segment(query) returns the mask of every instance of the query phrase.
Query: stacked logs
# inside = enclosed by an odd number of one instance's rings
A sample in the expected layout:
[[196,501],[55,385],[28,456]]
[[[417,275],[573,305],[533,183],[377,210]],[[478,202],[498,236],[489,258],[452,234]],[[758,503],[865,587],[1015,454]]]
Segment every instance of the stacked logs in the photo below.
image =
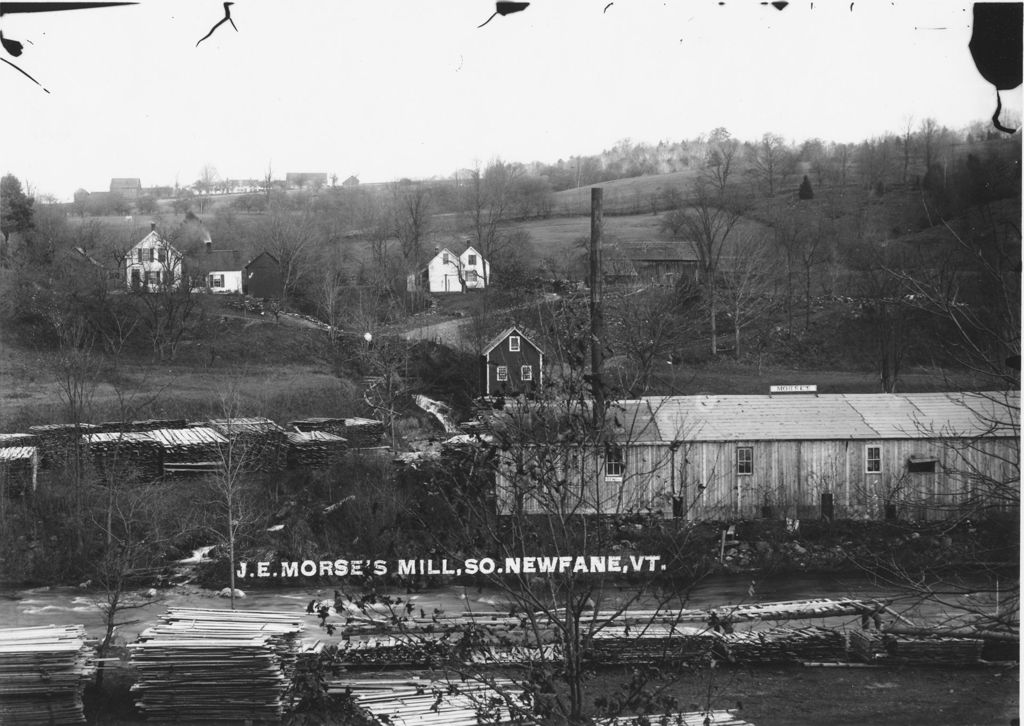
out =
[[82,694],[87,683],[95,673],[94,650],[86,641],[84,625],[68,625],[9,629],[0,630],[0,723],[24,726],[47,726],[59,724],[82,724],[86,722],[83,709]]
[[83,435],[82,444],[94,467],[108,477],[124,478],[128,472],[143,478],[156,478],[162,473],[162,447],[145,432],[101,432]]
[[148,718],[202,722],[225,720],[279,721],[284,715],[286,694],[294,671],[301,625],[298,618],[288,613],[261,611],[236,611],[175,608],[162,617],[163,622],[143,632],[138,642],[129,645],[131,663],[138,673],[138,680],[132,688],[138,710]]
[[36,444],[39,450],[41,467],[49,469],[57,467],[65,464],[77,455],[81,435],[95,432],[98,428],[92,424],[82,423],[80,424],[49,424],[29,427],[30,434],[36,438]]
[[721,636],[707,629],[658,623],[654,623],[644,626],[606,626],[592,635],[588,656],[594,663],[635,664],[669,663],[680,664],[699,664],[707,661]]
[[190,427],[181,429],[156,429],[145,433],[163,448],[163,474],[199,474],[218,472],[224,465],[224,450],[229,441],[209,427]]
[[209,420],[206,425],[228,440],[232,447],[232,456],[244,458],[245,469],[254,470],[272,471],[284,468],[287,451],[287,441],[284,429],[268,418],[234,418]]
[[319,431],[336,435],[347,439],[351,448],[371,448],[380,445],[384,432],[384,427],[381,421],[357,417],[343,418],[313,417],[290,422],[288,426],[296,431],[305,432]]
[[981,638],[958,636],[934,635],[910,635],[904,634],[851,632],[850,637],[850,654],[867,663],[890,662],[905,664],[963,666],[978,663],[982,656],[984,642]]

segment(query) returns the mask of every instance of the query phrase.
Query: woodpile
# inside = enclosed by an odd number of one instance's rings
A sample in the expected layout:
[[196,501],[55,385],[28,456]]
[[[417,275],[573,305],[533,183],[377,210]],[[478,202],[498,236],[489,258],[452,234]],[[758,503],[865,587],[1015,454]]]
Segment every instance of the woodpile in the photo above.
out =
[[327,468],[331,463],[342,455],[347,448],[347,444],[345,439],[330,433],[319,431],[310,431],[306,432],[292,432],[286,434],[288,445],[287,463],[291,466],[299,466],[313,468]]
[[82,694],[85,686],[95,673],[94,648],[86,641],[84,625],[46,626],[0,630],[0,723],[24,726],[46,726],[64,724],[82,724],[86,722],[83,709]]
[[188,424],[185,419],[147,419],[122,422],[113,421],[100,423],[96,427],[96,431],[102,433],[127,432],[142,432],[165,428],[170,429],[186,428]]
[[84,434],[95,433],[98,427],[91,424],[82,423],[80,424],[49,424],[29,427],[30,434],[36,437],[40,458],[40,463],[43,468],[52,468],[66,464],[73,457],[77,455],[80,437]]
[[334,695],[349,695],[357,706],[379,724],[401,724],[405,726],[474,726],[484,723],[500,726],[514,724],[527,725],[536,723],[529,715],[532,709],[529,700],[511,681],[499,679],[482,683],[467,681],[433,681],[415,679],[341,679],[328,682],[328,693]]
[[101,432],[82,435],[82,444],[94,467],[107,475],[121,479],[129,472],[139,477],[154,478],[161,476],[163,469],[163,448],[146,432]]
[[883,609],[887,603],[881,601],[852,599],[815,598],[803,600],[757,603],[720,607],[712,611],[720,618],[727,618],[732,622],[776,620],[804,619],[856,615]]
[[272,471],[282,469],[286,463],[287,443],[284,429],[270,419],[259,417],[255,418],[234,418],[209,420],[206,425],[228,440],[233,448],[231,455],[245,457],[245,467],[250,470]]
[[139,641],[129,645],[130,661],[139,676],[131,691],[136,695],[136,708],[148,718],[164,718],[176,721],[279,721],[284,714],[286,693],[291,684],[299,646],[298,637],[302,627],[299,616],[280,612],[172,608],[162,618],[162,622],[140,634]]
[[384,426],[382,421],[357,417],[349,418],[338,418],[312,417],[289,422],[288,426],[296,431],[303,432],[312,432],[316,431],[328,433],[344,438],[348,441],[351,448],[371,448],[380,445],[384,434]]
[[978,663],[982,656],[984,642],[981,638],[960,636],[928,635],[913,635],[855,631],[850,634],[850,652],[860,660],[869,663],[885,662],[902,664],[964,666]]
[[191,427],[180,429],[156,429],[146,433],[162,447],[163,459],[163,471],[164,475],[183,474],[198,474],[215,473],[224,466],[224,449],[228,443],[227,439],[209,427]]
[[741,631],[722,635],[716,646],[716,651],[720,657],[732,663],[743,664],[764,664],[812,662],[840,662],[846,660],[846,638],[841,632],[829,628],[817,627],[800,628],[775,628],[765,631]]
[[849,635],[849,652],[851,656],[865,663],[873,663],[880,660],[884,660],[887,654],[883,636],[878,632],[851,631]]
[[594,663],[622,665],[662,663],[684,664],[697,664],[705,662],[710,656],[716,644],[721,636],[707,629],[658,623],[641,626],[607,626],[593,634],[588,652],[589,659]]
[[5,445],[0,448],[0,496],[7,496],[18,497],[35,490],[37,481],[39,462],[38,448],[31,446],[18,445],[14,446]]

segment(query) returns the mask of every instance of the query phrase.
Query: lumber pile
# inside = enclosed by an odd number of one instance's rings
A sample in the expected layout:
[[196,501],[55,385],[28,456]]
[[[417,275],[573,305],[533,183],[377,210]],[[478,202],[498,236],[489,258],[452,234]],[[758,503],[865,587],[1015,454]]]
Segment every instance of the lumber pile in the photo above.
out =
[[82,695],[85,686],[95,673],[94,650],[86,641],[84,625],[46,626],[0,630],[0,723],[24,726],[46,726],[62,724],[85,724]]
[[715,608],[713,612],[721,618],[727,618],[732,622],[776,620],[806,619],[856,615],[881,609],[887,604],[881,601],[852,599],[814,598],[812,599],[763,603],[755,603]]
[[962,666],[976,663],[980,660],[984,643],[980,638],[933,636],[911,636],[886,634],[884,638],[889,659],[904,663],[935,665]]
[[[662,724],[669,726],[753,726],[755,725],[736,716],[733,712],[725,710],[717,710],[713,711],[705,711],[659,714],[645,714],[643,723],[648,723],[654,726]],[[594,726],[632,726],[638,722],[638,716],[621,716],[607,719],[597,719]]]
[[360,709],[380,724],[401,724],[405,726],[473,726],[484,723],[500,726],[515,724],[529,725],[535,723],[529,716],[531,705],[529,699],[510,681],[502,679],[479,683],[469,681],[449,682],[414,679],[341,679],[328,682],[328,693],[332,695],[349,695]]
[[36,486],[39,462],[38,450],[35,446],[19,445],[0,445],[0,496],[20,496],[35,490]]
[[846,639],[840,631],[822,627],[775,628],[765,631],[742,631],[724,634],[718,643],[716,650],[719,655],[730,662],[742,664],[762,664],[792,662],[829,662],[846,661]]
[[96,432],[97,427],[91,424],[83,423],[79,424],[50,424],[33,426],[29,427],[30,434],[36,437],[42,468],[52,468],[65,464],[69,459],[77,454],[80,437],[84,434]]
[[347,444],[345,439],[330,433],[319,431],[310,431],[306,432],[291,432],[286,434],[288,445],[287,461],[290,466],[300,466],[312,468],[326,468],[346,450]]
[[445,645],[440,638],[422,637],[399,637],[388,635],[379,636],[355,636],[340,644],[338,648],[336,664],[354,668],[378,667],[424,667],[439,659],[445,659]]
[[138,673],[138,680],[132,687],[137,709],[147,717],[199,722],[252,720],[257,721],[279,721],[284,713],[286,692],[290,686],[298,652],[298,637],[302,627],[299,616],[280,612],[172,608],[163,616],[161,623],[141,633],[138,641],[129,645],[131,663]]
[[147,419],[122,422],[115,421],[99,423],[96,427],[96,431],[100,433],[129,432],[142,432],[165,428],[170,429],[187,428],[187,422],[183,419]]
[[191,427],[180,429],[154,429],[146,434],[161,446],[163,455],[163,471],[164,475],[195,473],[214,473],[220,470],[224,463],[224,449],[229,442],[222,435],[207,427]]
[[343,436],[345,429],[345,418],[309,417],[299,420],[288,422],[288,427],[294,431],[303,432],[312,432],[317,431],[329,433],[339,436]]
[[382,421],[357,417],[345,418],[312,417],[289,422],[288,426],[298,432],[312,432],[316,431],[328,433],[344,438],[348,441],[351,448],[371,448],[379,445],[384,435],[384,426]]
[[644,626],[613,625],[604,627],[592,635],[588,656],[593,662],[607,665],[665,663],[701,663],[707,660],[721,636],[707,629],[659,623],[652,623]]
[[872,663],[885,658],[887,654],[884,639],[880,632],[851,631],[849,635],[849,649],[850,655],[860,661],[867,663]]
[[129,432],[102,432],[86,434],[82,438],[82,445],[96,469],[109,475],[121,478],[129,471],[141,477],[156,478],[162,474],[162,447],[145,432]]
[[233,456],[245,457],[245,467],[250,470],[277,470],[284,467],[287,450],[287,442],[284,429],[270,419],[261,417],[215,419],[207,422],[207,426],[226,438],[231,443]]

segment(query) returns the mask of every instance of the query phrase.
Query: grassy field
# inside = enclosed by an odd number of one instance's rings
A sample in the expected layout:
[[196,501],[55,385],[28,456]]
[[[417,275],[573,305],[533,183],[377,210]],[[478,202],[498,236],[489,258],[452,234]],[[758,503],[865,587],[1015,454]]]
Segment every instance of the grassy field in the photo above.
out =
[[[598,187],[604,189],[603,200],[605,214],[611,215],[651,213],[651,200],[670,190],[677,190],[685,196],[700,170],[694,169],[666,174],[620,179],[558,192],[554,193],[554,209],[556,215],[589,215],[591,202],[591,188]],[[658,209],[663,209],[663,203],[659,203]]]

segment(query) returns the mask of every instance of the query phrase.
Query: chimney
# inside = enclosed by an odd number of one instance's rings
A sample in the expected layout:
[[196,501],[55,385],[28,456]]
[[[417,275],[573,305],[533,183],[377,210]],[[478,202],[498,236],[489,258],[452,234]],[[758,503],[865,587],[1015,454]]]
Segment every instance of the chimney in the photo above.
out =
[[210,253],[212,250],[212,241],[208,239],[204,242],[204,245],[206,253]]
[[154,232],[156,231],[156,223],[155,221],[151,221],[151,231]]

